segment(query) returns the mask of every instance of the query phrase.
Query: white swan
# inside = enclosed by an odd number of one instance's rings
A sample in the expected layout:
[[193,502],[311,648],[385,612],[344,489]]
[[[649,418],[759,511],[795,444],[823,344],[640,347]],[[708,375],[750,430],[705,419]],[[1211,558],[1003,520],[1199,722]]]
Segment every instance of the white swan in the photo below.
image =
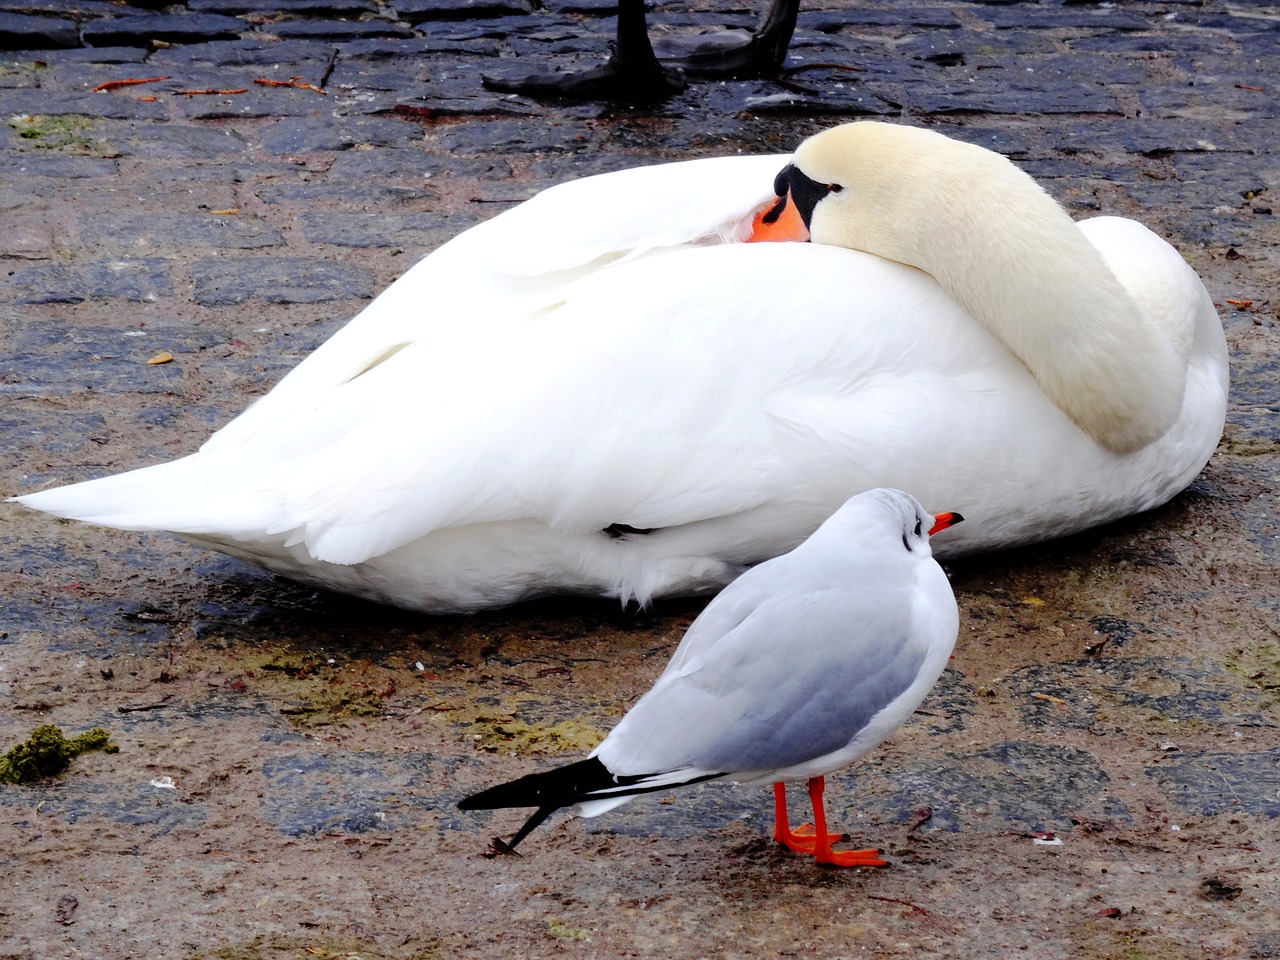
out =
[[[16,498],[42,511],[129,530],[164,530],[306,582],[423,611],[465,612],[558,591],[633,599],[716,590],[750,565],[794,547],[854,492],[889,485],[962,511],[969,521],[936,540],[942,557],[1058,536],[1162,504],[1192,480],[1213,452],[1226,416],[1227,366],[1224,332],[1202,283],[1174,250],[1137,222],[1105,216],[1075,224],[1032,180],[999,155],[922,129],[862,121],[809,138],[792,157],[731,157],[638,168],[563,184],[459,236],[419,263],[263,397],[186,459]],[[813,243],[742,243],[774,215],[768,185],[776,179],[811,228]]]

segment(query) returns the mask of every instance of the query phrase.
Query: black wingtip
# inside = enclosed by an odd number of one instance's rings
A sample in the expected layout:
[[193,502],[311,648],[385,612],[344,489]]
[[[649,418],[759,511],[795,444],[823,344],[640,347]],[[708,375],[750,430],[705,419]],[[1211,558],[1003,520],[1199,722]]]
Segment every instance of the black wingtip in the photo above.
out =
[[537,808],[509,842],[494,841],[494,850],[503,854],[516,854],[515,848],[526,836],[544,822],[558,809],[575,804],[593,792],[617,785],[617,781],[600,760],[589,758],[560,768],[533,774],[498,785],[458,801],[457,807],[463,811],[533,806]]
[[600,760],[593,757],[552,770],[533,774],[489,788],[458,801],[458,809],[466,810],[497,809],[515,807],[533,807],[554,809],[579,802],[592,792],[617,785],[617,781]]
[[495,853],[516,854],[515,848],[526,836],[549,818],[557,809],[570,806],[608,791],[608,795],[620,797],[645,793],[720,778],[724,773],[699,774],[680,782],[663,781],[655,785],[646,783],[649,777],[632,775],[614,776],[599,759],[592,757],[553,770],[532,774],[493,787],[460,800],[456,806],[463,811],[526,807],[537,808],[509,842],[494,841],[492,849]]

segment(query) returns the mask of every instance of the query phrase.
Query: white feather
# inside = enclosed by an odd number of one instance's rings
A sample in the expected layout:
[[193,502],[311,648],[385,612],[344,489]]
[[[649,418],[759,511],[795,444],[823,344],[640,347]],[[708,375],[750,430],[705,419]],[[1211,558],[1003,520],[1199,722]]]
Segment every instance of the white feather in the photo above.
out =
[[[958,614],[948,579],[931,555],[928,535],[916,532],[934,521],[912,497],[895,490],[872,490],[851,499],[795,550],[753,568],[727,586],[692,624],[662,675],[592,754],[616,777],[641,777],[645,789],[690,782],[710,774],[748,783],[815,778],[847,765],[879,744],[911,715],[944,670],[958,633]],[[595,816],[624,801],[597,790],[579,810],[582,816]]]
[[[1078,226],[1136,304],[1159,321],[1183,394],[1173,425],[1145,446],[1121,455],[1096,442],[1055,405],[1020,360],[931,277],[912,267],[856,250],[820,244],[739,244],[786,158],[751,156],[645,167],[564,184],[457,237],[417,265],[261,399],[184,460],[16,498],[37,510],[127,529],[166,530],[304,581],[411,608],[463,612],[556,591],[639,599],[717,589],[748,566],[795,546],[853,492],[887,484],[960,509],[971,520],[937,542],[939,554],[983,550],[1061,535],[1161,504],[1185,486],[1207,461],[1221,432],[1226,402],[1226,348],[1220,324],[1199,279],[1167,244],[1133,222],[1102,217]],[[654,532],[608,536],[615,524]]]

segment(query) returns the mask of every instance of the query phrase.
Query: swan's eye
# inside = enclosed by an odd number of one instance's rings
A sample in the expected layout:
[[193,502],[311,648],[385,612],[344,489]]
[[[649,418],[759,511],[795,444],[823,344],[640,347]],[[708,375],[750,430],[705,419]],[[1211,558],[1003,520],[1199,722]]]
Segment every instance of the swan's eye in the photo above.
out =
[[918,519],[915,525],[914,530],[914,535],[918,537],[922,535],[922,522]]
[[[815,207],[825,198],[831,194],[844,190],[840,184],[820,182],[808,176],[793,164],[789,164],[775,177],[774,192],[780,199],[789,197],[806,228],[810,228]],[[785,206],[785,202],[780,202],[764,216],[764,222],[769,223],[776,221]]]

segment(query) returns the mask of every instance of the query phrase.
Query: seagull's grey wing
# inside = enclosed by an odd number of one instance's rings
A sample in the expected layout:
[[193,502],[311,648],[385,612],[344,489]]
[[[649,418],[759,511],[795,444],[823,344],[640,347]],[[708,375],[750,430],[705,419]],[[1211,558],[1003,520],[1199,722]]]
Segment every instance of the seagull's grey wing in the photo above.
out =
[[873,717],[914,683],[928,652],[929,642],[912,636],[910,582],[894,586],[889,592],[833,589],[776,595],[762,603],[722,637],[684,657],[678,669],[667,671],[624,719],[597,752],[615,774],[641,774],[688,768],[712,772],[763,771],[783,769],[830,754],[848,745]]
[[684,669],[691,660],[707,655],[718,645],[724,643],[745,620],[757,614],[768,598],[802,594],[813,589],[813,582],[818,571],[796,558],[793,552],[769,560],[746,571],[717,594],[690,626],[672,656],[659,681]]

